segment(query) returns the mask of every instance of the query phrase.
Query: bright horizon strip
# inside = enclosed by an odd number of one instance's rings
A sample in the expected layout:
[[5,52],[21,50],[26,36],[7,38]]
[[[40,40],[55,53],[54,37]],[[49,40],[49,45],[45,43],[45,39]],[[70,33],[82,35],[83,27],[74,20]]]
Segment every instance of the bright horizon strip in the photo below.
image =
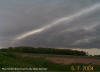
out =
[[98,48],[86,48],[88,49],[82,48],[56,48],[59,49],[68,49],[75,50],[82,51],[86,52],[87,55],[92,55],[92,56],[96,55],[100,55],[100,49]]
[[67,23],[72,21],[77,18],[81,16],[83,16],[87,14],[92,11],[93,11],[98,8],[100,7],[100,3],[99,3],[97,4],[96,4],[91,7],[86,8],[79,12],[69,16],[65,17],[63,17],[54,21],[47,25],[38,29],[32,30],[27,32],[20,35],[14,39],[15,42],[19,40],[21,40],[29,36],[37,34],[42,32],[45,31],[45,30],[57,25],[64,21],[68,22]]

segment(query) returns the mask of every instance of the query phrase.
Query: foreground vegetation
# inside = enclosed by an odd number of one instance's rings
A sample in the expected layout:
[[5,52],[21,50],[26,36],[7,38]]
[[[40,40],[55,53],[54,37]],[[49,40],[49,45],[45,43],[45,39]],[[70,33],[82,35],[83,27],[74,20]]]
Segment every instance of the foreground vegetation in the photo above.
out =
[[[43,72],[47,72],[47,71],[51,72],[54,71],[59,72],[68,71],[66,72],[70,71],[75,72],[73,71],[72,71],[71,67],[74,66],[76,69],[76,66],[87,66],[90,64],[71,64],[65,65],[67,64],[61,64],[55,63],[45,59],[45,56],[40,56],[40,54],[52,54],[53,57],[54,53],[56,55],[62,55],[61,57],[65,55],[69,55],[69,57],[75,57],[79,56],[86,57],[84,56],[88,57],[85,52],[81,51],[64,50],[57,49],[47,48],[41,48],[25,47],[9,47],[11,48],[0,49],[0,72],[4,72],[3,71],[5,72],[5,70],[3,69],[8,68],[45,68],[48,70],[43,70]],[[100,71],[100,65],[92,65],[94,66],[94,70],[92,71]],[[23,54],[26,53],[30,55],[28,56],[26,56],[22,55],[22,56],[19,54]],[[75,71],[82,71],[82,69],[80,70],[75,69]],[[34,57],[31,57],[31,54],[34,54]],[[35,54],[39,55],[39,56],[38,58]],[[11,72],[11,70],[7,70],[7,71],[8,72],[8,71]],[[21,72],[24,72],[24,70],[21,70]],[[84,71],[87,72],[92,72],[90,71]],[[38,71],[40,70],[35,70]],[[30,70],[29,72],[31,72]]]
[[[54,71],[58,72],[63,71],[71,71],[71,66],[75,66],[79,65],[83,66],[81,65],[85,65],[85,66],[89,64],[71,64],[67,65],[54,63],[51,62],[44,59],[46,58],[42,57],[32,57],[34,58],[28,57],[23,57],[18,55],[12,54],[14,53],[5,52],[4,53],[0,53],[0,68],[1,66],[0,70],[2,71],[2,68],[47,68],[46,72],[47,71]],[[100,65],[95,65],[94,67],[96,68],[94,69],[95,71],[100,70]],[[21,71],[23,72],[23,70]]]
[[66,70],[66,66],[58,64],[55,64],[51,62],[44,60],[44,58],[39,57],[41,58],[33,58],[23,57],[19,57],[14,55],[10,53],[1,53],[0,56],[0,67],[3,68],[48,68],[48,70]]

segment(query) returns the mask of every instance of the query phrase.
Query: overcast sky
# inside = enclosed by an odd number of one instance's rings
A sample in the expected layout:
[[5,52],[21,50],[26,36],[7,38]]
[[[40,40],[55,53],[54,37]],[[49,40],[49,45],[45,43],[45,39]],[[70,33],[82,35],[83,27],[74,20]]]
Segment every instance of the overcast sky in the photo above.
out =
[[0,47],[19,46],[25,46],[44,47],[50,47],[75,48],[100,48],[100,7],[100,0],[0,0]]

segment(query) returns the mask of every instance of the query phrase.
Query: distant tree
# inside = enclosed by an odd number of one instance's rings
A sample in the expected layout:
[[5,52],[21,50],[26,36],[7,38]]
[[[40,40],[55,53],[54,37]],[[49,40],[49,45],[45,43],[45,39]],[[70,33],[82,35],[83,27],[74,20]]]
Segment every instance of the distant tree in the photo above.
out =
[[10,47],[9,46],[8,51],[19,52],[28,53],[32,53],[45,54],[52,54],[65,55],[77,55],[86,56],[86,53],[82,51],[72,50],[67,49],[63,49],[49,48],[43,48],[41,47],[37,48],[31,47],[22,46],[18,47]]

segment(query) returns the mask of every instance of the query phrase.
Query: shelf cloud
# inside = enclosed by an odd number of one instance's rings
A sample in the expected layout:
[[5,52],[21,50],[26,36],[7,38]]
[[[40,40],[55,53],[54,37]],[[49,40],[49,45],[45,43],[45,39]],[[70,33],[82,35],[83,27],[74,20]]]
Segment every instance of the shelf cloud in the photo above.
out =
[[[82,11],[76,13],[69,16],[60,18],[54,21],[47,25],[35,30],[32,30],[23,34],[22,34],[15,38],[16,42],[18,40],[20,40],[31,35],[34,35],[41,32],[45,31],[45,30],[50,28],[56,25],[61,24],[61,22],[66,21],[66,23],[70,23],[68,22],[72,21],[77,18],[81,16],[87,15],[87,14],[91,13],[91,12],[96,10],[96,9],[100,8],[100,3],[98,3],[90,7],[86,7],[88,8],[82,10]],[[87,28],[88,27],[83,28],[88,30],[96,26],[96,24],[94,25],[92,25]]]
[[19,46],[25,46],[44,47],[50,47],[69,48],[82,48],[86,49],[93,48],[100,48],[100,1],[98,0],[8,0],[10,1],[4,0],[0,0],[0,47]]

